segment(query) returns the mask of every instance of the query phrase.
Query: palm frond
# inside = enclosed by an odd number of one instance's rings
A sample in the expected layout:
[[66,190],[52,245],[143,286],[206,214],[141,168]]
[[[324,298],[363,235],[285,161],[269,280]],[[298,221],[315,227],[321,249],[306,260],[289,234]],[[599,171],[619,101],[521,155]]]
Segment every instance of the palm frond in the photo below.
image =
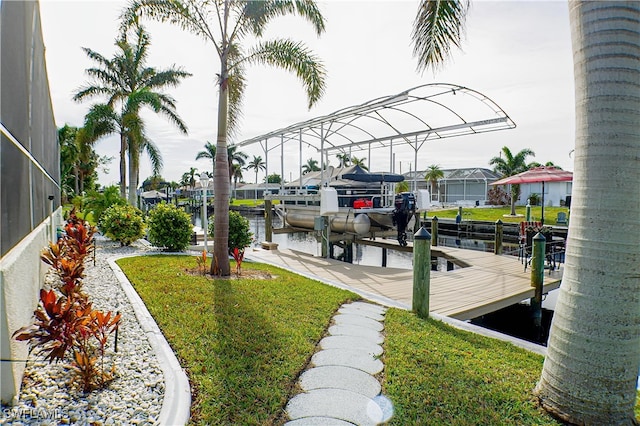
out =
[[321,98],[324,93],[326,72],[324,66],[318,57],[311,53],[311,51],[302,43],[284,39],[278,39],[259,43],[250,53],[246,60],[252,63],[257,63],[276,66],[296,74],[303,84],[306,90],[310,108]]
[[415,18],[411,37],[414,44],[413,55],[418,58],[418,71],[423,71],[429,67],[435,69],[450,57],[452,45],[460,48],[463,34],[466,15],[469,7],[469,0],[421,0],[416,18]]

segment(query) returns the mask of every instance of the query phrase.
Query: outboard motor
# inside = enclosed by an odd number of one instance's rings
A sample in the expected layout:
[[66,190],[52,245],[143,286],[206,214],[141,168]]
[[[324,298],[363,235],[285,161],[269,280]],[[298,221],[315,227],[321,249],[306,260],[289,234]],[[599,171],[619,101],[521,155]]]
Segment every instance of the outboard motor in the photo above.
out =
[[397,238],[400,245],[404,247],[407,243],[406,229],[411,217],[415,214],[416,206],[416,202],[414,194],[409,192],[403,192],[395,196],[394,203],[394,209],[392,213],[393,225],[395,225],[397,229]]

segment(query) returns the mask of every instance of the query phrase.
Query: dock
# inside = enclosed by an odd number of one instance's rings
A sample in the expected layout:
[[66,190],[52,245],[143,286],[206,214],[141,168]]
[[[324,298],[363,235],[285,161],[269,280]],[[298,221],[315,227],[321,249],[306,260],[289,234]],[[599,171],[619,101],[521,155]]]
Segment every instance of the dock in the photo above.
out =
[[[443,257],[463,267],[449,271],[431,271],[430,290],[430,311],[459,320],[469,320],[507,307],[534,296],[534,289],[531,285],[531,269],[524,270],[524,266],[517,257],[470,250],[446,247],[432,247],[431,252],[432,257]],[[292,250],[256,250],[247,253],[248,258],[272,264],[311,277],[348,288],[366,297],[372,295],[387,304],[411,309],[413,288],[413,270],[356,265],[331,259],[323,258]],[[545,271],[543,290],[543,295],[559,287],[562,276],[562,267],[554,271]],[[393,246],[397,242],[390,240],[383,240],[389,248],[401,249]]]

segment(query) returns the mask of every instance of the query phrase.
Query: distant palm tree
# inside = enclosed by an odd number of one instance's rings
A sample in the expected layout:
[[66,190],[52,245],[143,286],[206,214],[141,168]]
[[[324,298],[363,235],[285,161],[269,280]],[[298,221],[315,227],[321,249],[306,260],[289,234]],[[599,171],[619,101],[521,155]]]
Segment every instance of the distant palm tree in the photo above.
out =
[[108,59],[100,54],[88,48],[83,48],[88,57],[97,63],[97,67],[86,69],[87,74],[94,80],[74,94],[73,100],[79,101],[98,96],[107,98],[106,106],[112,110],[99,109],[103,112],[103,120],[110,118],[113,122],[110,127],[112,132],[117,131],[120,135],[120,186],[121,196],[125,197],[127,176],[125,153],[129,152],[129,203],[135,204],[138,181],[139,155],[142,150],[149,152],[155,165],[161,164],[158,149],[144,136],[144,124],[139,114],[142,107],[147,107],[156,113],[164,115],[183,133],[187,133],[186,126],[177,114],[174,99],[159,90],[168,87],[177,86],[181,80],[191,74],[176,68],[159,71],[146,65],[146,61],[150,39],[142,26],[136,26],[134,33],[134,40],[131,44],[128,39],[128,31],[123,31],[116,42],[119,52],[112,59]]
[[258,183],[257,176],[259,171],[262,170],[266,170],[266,165],[261,156],[255,156],[254,155],[253,160],[250,161],[246,167],[247,171],[251,169],[255,171],[255,181],[256,185]]
[[[528,170],[529,169],[536,167],[540,167],[544,165],[538,162],[532,162],[527,165]],[[557,169],[562,169],[561,167],[555,164],[551,161],[549,161],[544,164],[545,167],[553,167]]]
[[[514,155],[512,153],[509,148],[505,146],[501,149],[504,155],[504,159],[502,156],[494,157],[489,161],[489,164],[494,166],[494,172],[501,174],[504,177],[512,176],[522,172],[528,170],[528,166],[526,162],[526,157],[536,155],[531,149],[524,149]],[[511,185],[511,215],[515,216],[515,202],[520,198],[520,185]]]
[[238,164],[234,163],[232,167],[233,167],[233,173],[232,177],[233,181],[233,188],[234,193],[233,195],[235,199],[237,197],[236,192],[237,184],[238,180],[242,180],[243,176],[242,172],[243,168]]
[[[214,255],[211,269],[212,273],[230,276],[228,239],[229,233],[229,179],[231,171],[226,177],[222,170],[225,164],[231,165],[227,157],[227,138],[229,131],[236,128],[240,114],[242,100],[245,89],[245,66],[252,64],[272,65],[293,72],[300,78],[306,90],[310,108],[318,101],[324,92],[325,80],[325,70],[318,58],[301,43],[286,39],[263,40],[264,30],[273,19],[288,15],[298,15],[311,23],[319,36],[325,29],[324,18],[314,0],[294,1],[267,0],[261,1],[232,0],[200,2],[189,0],[133,0],[122,16],[122,26],[134,25],[143,16],[159,21],[173,23],[213,44],[219,57],[218,88],[217,146],[214,185],[215,198]],[[256,42],[255,46],[249,50],[242,46],[246,40]]]
[[359,166],[363,169],[368,171],[368,167],[365,163],[366,159],[366,157],[359,159],[356,157],[354,156],[350,158],[351,164]]
[[204,158],[209,159],[211,160],[212,164],[212,173],[214,173],[215,167],[216,146],[211,143],[208,140],[205,145],[205,150],[203,151],[198,152],[195,158],[197,160]]
[[315,171],[319,171],[321,170],[319,166],[318,165],[318,161],[312,158],[307,159],[307,163],[302,166],[302,174],[306,174]]
[[349,165],[351,160],[350,156],[348,154],[340,153],[335,155],[337,156],[336,157],[339,161],[339,167],[345,167]]
[[234,174],[234,165],[238,164],[237,165],[242,168],[245,167],[248,156],[246,153],[237,150],[237,145],[228,145],[227,150],[228,165],[229,175],[229,180],[230,182]]
[[427,170],[424,177],[426,181],[430,182],[431,189],[430,191],[431,197],[431,201],[433,201],[433,196],[435,195],[437,196],[436,200],[440,201],[439,200],[439,195],[436,195],[437,191],[438,193],[437,185],[439,180],[444,177],[444,172],[440,169],[439,165],[430,165]]

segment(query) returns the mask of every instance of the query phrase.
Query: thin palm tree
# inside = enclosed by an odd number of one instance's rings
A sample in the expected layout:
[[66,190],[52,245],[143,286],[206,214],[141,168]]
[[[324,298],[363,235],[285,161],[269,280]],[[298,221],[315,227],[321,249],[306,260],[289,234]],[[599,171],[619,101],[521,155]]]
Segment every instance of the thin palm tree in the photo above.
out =
[[215,172],[215,164],[216,150],[216,146],[210,142],[208,140],[205,144],[205,149],[197,153],[195,159],[198,160],[203,158],[210,159],[212,163],[212,176]]
[[[489,164],[494,166],[494,171],[500,174],[504,177],[512,176],[516,174],[520,173],[529,169],[526,159],[529,156],[535,156],[535,153],[529,149],[523,149],[514,155],[507,146],[502,148],[503,159],[502,155],[490,159]],[[515,202],[520,198],[520,185],[511,185],[510,193],[511,197],[511,215],[516,216],[515,207]]]
[[[288,15],[298,15],[310,22],[319,36],[324,30],[324,19],[315,2],[311,0],[291,2],[274,0],[256,1],[227,0],[223,2],[204,2],[193,0],[134,0],[122,16],[123,27],[135,24],[141,16],[159,21],[173,23],[213,44],[220,61],[220,70],[218,74],[218,120],[216,162],[214,180],[215,206],[214,258],[212,262],[212,273],[230,276],[230,265],[228,261],[229,207],[229,174],[224,173],[225,165],[229,166],[227,155],[227,136],[230,130],[236,129],[245,87],[245,66],[252,64],[270,65],[294,72],[301,80],[306,90],[310,107],[318,101],[324,92],[325,69],[315,55],[301,43],[286,39],[263,40],[263,34],[267,24],[277,17]],[[248,39],[257,41],[253,48],[247,49],[242,45]]]
[[243,169],[246,165],[246,160],[249,156],[245,153],[237,150],[237,145],[228,145],[227,150],[228,167],[229,175],[229,181],[231,181],[233,177],[235,168],[236,165]]
[[350,159],[351,164],[356,165],[362,168],[363,169],[368,171],[368,167],[365,163],[366,159],[366,157],[364,157],[360,159],[354,156]]
[[306,163],[302,167],[302,174],[306,174],[315,171],[319,171],[321,170],[319,166],[318,165],[318,161],[312,158],[309,158]]
[[[634,411],[637,395],[637,378],[640,361],[640,305],[636,296],[640,291],[640,244],[640,225],[637,213],[640,177],[637,161],[640,144],[640,129],[637,125],[640,108],[637,83],[640,79],[640,25],[640,3],[631,1],[571,1],[569,7],[575,73],[576,137],[572,214],[568,232],[566,262],[550,333],[545,360],[536,393],[542,406],[554,416],[572,424],[637,424]],[[415,22],[413,36],[421,68],[443,62],[440,55],[452,43],[448,37],[459,34],[468,3],[459,1],[433,2],[422,0]],[[457,12],[443,14],[440,9],[455,7]]]
[[246,169],[249,170],[254,170],[255,174],[255,182],[257,185],[258,181],[257,178],[259,170],[266,170],[266,165],[261,156],[254,156],[252,160],[247,164]]
[[235,198],[237,197],[236,193],[237,187],[237,182],[243,178],[243,174],[242,172],[243,168],[238,164],[234,163],[232,167],[233,167],[233,174],[232,174],[234,197]]
[[[439,165],[430,165],[427,170],[424,177],[426,181],[430,182],[431,190],[430,192],[431,196],[431,201],[433,201],[433,196],[437,193],[438,189],[438,181],[444,177],[444,172],[441,170]],[[439,195],[435,195],[437,196],[436,200],[439,200]]]
[[349,165],[351,160],[351,158],[348,154],[344,153],[340,153],[335,155],[339,162],[339,167],[345,167]]
[[85,70],[92,80],[87,85],[80,88],[72,99],[79,101],[95,97],[107,97],[105,106],[111,108],[111,112],[102,110],[105,114],[102,119],[110,117],[113,122],[111,128],[120,134],[120,194],[125,197],[127,172],[126,161],[126,152],[129,156],[129,203],[135,203],[138,180],[139,158],[140,153],[145,150],[149,153],[155,170],[162,164],[157,147],[144,134],[144,124],[139,113],[144,106],[157,113],[163,115],[183,133],[187,133],[186,126],[177,114],[175,100],[161,90],[167,87],[174,87],[190,74],[178,68],[171,68],[164,70],[157,70],[146,65],[150,38],[142,26],[135,26],[133,33],[133,43],[129,42],[129,31],[122,31],[116,42],[119,51],[111,60],[88,48],[82,48],[88,57],[97,63],[96,67]]

